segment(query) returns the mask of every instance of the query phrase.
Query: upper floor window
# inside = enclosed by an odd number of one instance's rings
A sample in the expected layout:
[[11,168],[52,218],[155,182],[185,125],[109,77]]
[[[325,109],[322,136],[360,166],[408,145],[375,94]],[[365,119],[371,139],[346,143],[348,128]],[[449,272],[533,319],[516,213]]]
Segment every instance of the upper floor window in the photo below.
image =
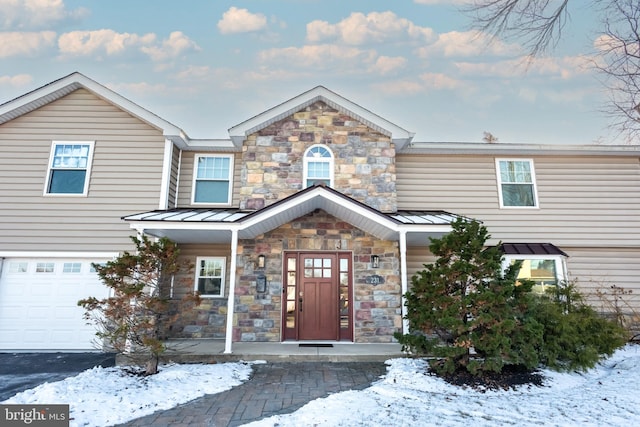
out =
[[515,159],[517,160],[497,159],[496,164],[499,192],[500,207],[538,207],[533,161],[529,160]]
[[224,296],[224,282],[225,258],[202,258],[198,257],[196,264],[196,274],[195,289],[202,297],[220,297]]
[[94,142],[57,142],[53,141],[52,146],[46,183],[45,194],[87,195],[89,180]]
[[206,204],[231,204],[232,184],[231,176],[233,169],[233,155],[196,155],[194,161],[194,177],[192,202]]
[[334,161],[332,152],[327,147],[320,145],[314,145],[305,152],[304,159],[304,184],[305,188],[319,184],[323,184],[330,187],[333,187],[333,179]]

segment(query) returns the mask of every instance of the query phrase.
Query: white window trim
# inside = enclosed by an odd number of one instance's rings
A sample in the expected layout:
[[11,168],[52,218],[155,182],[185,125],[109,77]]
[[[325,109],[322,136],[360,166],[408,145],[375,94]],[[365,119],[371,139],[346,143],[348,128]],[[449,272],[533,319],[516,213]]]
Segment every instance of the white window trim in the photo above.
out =
[[334,177],[335,173],[334,168],[335,157],[333,151],[327,146],[323,144],[314,144],[307,149],[304,153],[303,158],[303,176],[304,180],[303,184],[303,188],[308,188],[308,165],[309,159],[307,155],[311,149],[318,147],[321,147],[325,149],[330,153],[330,158],[325,161],[329,164],[329,174],[330,172],[329,180],[330,182],[329,187],[334,189]]
[[[500,209],[539,209],[539,203],[537,187],[537,182],[533,159],[521,158],[495,158],[495,164],[499,201]],[[504,161],[509,162],[515,161],[524,162],[529,162],[530,166],[534,199],[534,206],[505,206],[503,201],[502,184],[500,169],[500,162]]]
[[[230,206],[232,202],[233,194],[234,160],[234,155],[230,154],[201,153],[200,153],[194,154],[193,177],[192,181],[191,202],[192,205],[221,206]],[[211,157],[226,158],[230,159],[229,168],[229,174],[228,181],[229,185],[228,192],[228,200],[222,203],[206,202],[196,202],[195,199],[196,184],[197,180],[198,160],[201,157]]]
[[225,294],[224,295],[226,276],[226,257],[204,256],[202,257],[197,257],[196,260],[194,290],[196,293],[198,290],[198,282],[200,269],[199,268],[200,262],[204,260],[216,260],[221,261],[222,264],[221,283],[220,295],[205,294],[200,294],[200,298],[224,298]]
[[[54,140],[51,145],[51,149],[49,158],[45,183],[44,188],[43,195],[47,197],[87,197],[92,168],[93,156],[95,141],[70,141]],[[49,191],[50,181],[53,169],[53,161],[56,145],[89,145],[89,150],[86,169],[86,173],[83,191],[82,193],[50,193]]]
[[566,257],[562,255],[503,255],[502,266],[504,272],[511,264],[512,261],[523,260],[552,260],[555,262],[557,283],[560,284],[569,280],[567,267],[566,264]]

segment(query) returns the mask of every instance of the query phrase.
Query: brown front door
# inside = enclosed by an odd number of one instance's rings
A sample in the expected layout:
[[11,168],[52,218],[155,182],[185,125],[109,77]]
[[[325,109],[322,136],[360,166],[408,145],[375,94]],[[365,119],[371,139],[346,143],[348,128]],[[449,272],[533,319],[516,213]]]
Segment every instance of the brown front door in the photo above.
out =
[[351,291],[351,268],[350,253],[305,253],[299,252],[285,254],[285,270],[286,284],[284,292],[283,317],[283,339],[304,340],[340,340],[351,339],[351,308],[349,303]]

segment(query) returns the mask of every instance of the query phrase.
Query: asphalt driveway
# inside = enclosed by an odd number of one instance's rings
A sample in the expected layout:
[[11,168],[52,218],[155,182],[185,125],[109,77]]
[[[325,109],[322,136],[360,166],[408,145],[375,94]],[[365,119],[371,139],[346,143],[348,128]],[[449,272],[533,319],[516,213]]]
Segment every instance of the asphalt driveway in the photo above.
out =
[[109,367],[115,365],[115,355],[108,353],[0,353],[0,402],[5,400],[20,392],[37,386],[46,382],[58,381],[77,374],[87,369],[97,366]]

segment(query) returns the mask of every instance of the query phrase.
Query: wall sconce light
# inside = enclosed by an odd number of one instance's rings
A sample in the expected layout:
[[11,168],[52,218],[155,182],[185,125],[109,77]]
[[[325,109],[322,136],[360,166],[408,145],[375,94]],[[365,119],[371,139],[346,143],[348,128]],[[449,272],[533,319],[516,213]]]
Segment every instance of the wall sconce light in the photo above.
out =
[[379,268],[379,256],[377,255],[372,255],[371,258],[371,268]]
[[258,259],[257,268],[262,269],[266,268],[265,267],[265,255],[262,254],[258,256]]

